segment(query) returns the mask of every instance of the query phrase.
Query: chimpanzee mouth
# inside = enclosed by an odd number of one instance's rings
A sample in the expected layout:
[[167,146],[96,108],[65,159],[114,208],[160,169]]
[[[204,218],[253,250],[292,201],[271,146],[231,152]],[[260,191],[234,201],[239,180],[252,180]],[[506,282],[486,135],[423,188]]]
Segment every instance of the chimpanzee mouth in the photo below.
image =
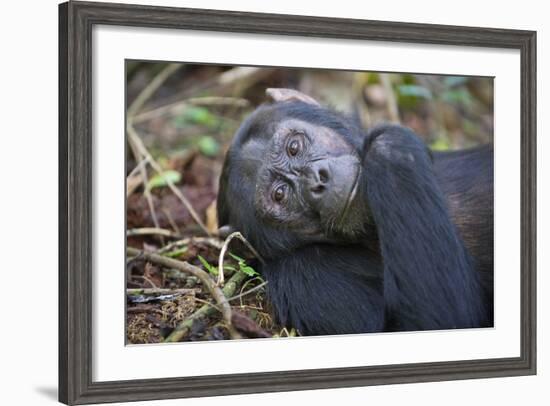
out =
[[356,176],[352,187],[350,193],[349,193],[344,206],[339,217],[339,225],[345,222],[348,215],[349,210],[357,194],[361,170],[359,168],[356,173]]

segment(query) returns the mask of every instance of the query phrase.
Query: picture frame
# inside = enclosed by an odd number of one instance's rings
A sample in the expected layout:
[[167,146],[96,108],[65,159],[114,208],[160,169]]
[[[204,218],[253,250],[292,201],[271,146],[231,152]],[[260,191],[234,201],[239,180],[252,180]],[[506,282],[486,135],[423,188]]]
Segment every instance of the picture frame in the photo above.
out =
[[[303,16],[81,2],[69,2],[59,5],[59,401],[68,404],[98,403],[299,390],[525,375],[536,374],[536,62],[536,32],[515,30],[312,17]],[[229,374],[168,378],[109,381],[94,381],[92,371],[94,352],[92,336],[93,236],[92,184],[93,180],[92,93],[92,28],[97,25],[156,28],[355,40],[512,49],[520,51],[521,90],[520,133],[521,184],[520,355],[515,357],[435,362]]]

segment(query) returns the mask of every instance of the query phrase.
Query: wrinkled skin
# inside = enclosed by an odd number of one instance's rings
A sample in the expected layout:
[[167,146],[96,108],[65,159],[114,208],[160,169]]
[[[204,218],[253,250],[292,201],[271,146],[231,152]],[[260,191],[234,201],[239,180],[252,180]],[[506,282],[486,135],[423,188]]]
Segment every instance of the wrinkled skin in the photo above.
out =
[[469,151],[433,155],[413,132],[403,127],[391,125],[378,127],[366,132],[349,119],[322,107],[308,96],[286,89],[269,89],[268,93],[276,102],[259,107],[242,125],[228,153],[220,181],[218,208],[220,225],[241,231],[267,261],[259,269],[268,281],[268,294],[278,320],[283,324],[295,327],[303,334],[328,334],[477,327],[492,326],[493,225],[492,220],[492,147],[485,147]]
[[[255,194],[255,207],[259,216],[265,221],[276,226],[283,227],[317,241],[330,240],[333,233],[341,231],[341,224],[345,224],[351,203],[355,201],[359,176],[361,171],[360,158],[353,148],[331,130],[296,119],[289,119],[276,124],[272,137],[264,148],[269,152],[264,152],[265,159],[258,169]],[[247,151],[251,144],[245,144],[242,151],[245,156],[256,151]]]

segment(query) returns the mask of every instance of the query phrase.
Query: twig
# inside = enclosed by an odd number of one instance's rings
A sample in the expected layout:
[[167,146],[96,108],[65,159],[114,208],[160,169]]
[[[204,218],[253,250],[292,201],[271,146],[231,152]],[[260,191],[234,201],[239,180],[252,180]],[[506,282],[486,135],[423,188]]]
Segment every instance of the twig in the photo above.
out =
[[[163,175],[163,169],[150,154],[139,137],[136,131],[129,120],[127,127],[129,141],[134,144],[143,155],[143,156],[147,158],[149,163],[152,167],[159,175]],[[166,177],[164,179],[167,185],[174,194],[179,199],[189,212],[194,220],[205,233],[210,237],[210,233],[188,200],[174,184],[170,178]]]
[[[231,321],[231,308],[223,291],[215,284],[207,273],[201,269],[186,262],[176,260],[171,258],[165,257],[155,254],[140,251],[134,248],[127,247],[126,251],[128,255],[134,256],[141,255],[147,260],[156,264],[169,268],[174,268],[183,272],[196,276],[218,304],[221,310],[223,318],[231,334],[232,338],[240,338],[240,335],[232,328]],[[179,338],[173,341],[179,341],[183,335],[178,337],[177,329],[168,337]],[[240,275],[241,272],[235,273]]]
[[148,295],[169,294],[184,294],[195,293],[196,289],[183,288],[177,289],[155,288],[136,288],[132,289],[126,289],[126,295]]
[[246,108],[251,104],[247,99],[232,97],[198,97],[167,104],[157,108],[139,114],[134,117],[134,123],[140,123],[169,113],[174,114],[179,114],[190,106],[199,106],[203,105],[212,106],[232,106],[240,108]]
[[[164,341],[165,342],[177,342],[179,341],[188,334],[196,320],[213,315],[218,310],[216,306],[210,303],[207,303],[185,320],[180,323]],[[228,281],[222,291],[225,296],[230,296],[234,294],[237,289],[237,286],[248,276],[242,272],[236,272]],[[241,337],[239,333],[235,331],[231,323],[228,327],[231,337],[235,339]]]
[[239,299],[250,294],[259,290],[268,284],[268,283],[269,282],[265,281],[245,292],[243,292],[239,294],[229,298],[228,297],[228,301],[232,301],[236,299]]
[[[241,286],[240,293],[242,294],[246,287],[247,285],[258,279],[262,281],[264,280],[262,278],[258,276],[248,280],[242,284],[244,285]],[[241,295],[239,302],[240,306],[243,307],[243,300]]]
[[126,182],[126,197],[128,197],[133,194],[136,189],[143,183],[143,179],[141,175],[142,174],[135,174],[137,175],[128,176]]
[[127,289],[126,293],[128,301],[135,304],[139,303],[143,304],[152,302],[171,301],[175,300],[179,297],[191,294],[194,300],[197,289],[164,289],[160,288],[146,289]]
[[[220,74],[214,78],[205,82],[185,89],[165,99],[166,104],[165,105],[174,103],[184,99],[188,99],[192,96],[198,94],[217,88],[221,91],[231,86],[237,86],[246,82],[246,87],[252,86],[255,83],[271,74],[273,72],[273,68],[243,67],[235,67]],[[162,106],[156,108],[162,108]]]
[[224,256],[228,248],[229,243],[235,238],[236,238],[243,242],[248,249],[263,263],[264,262],[260,255],[248,241],[244,238],[240,232],[233,232],[226,238],[219,254],[218,271],[217,285],[222,286],[224,282],[224,278],[223,265]]
[[[134,117],[145,103],[164,82],[170,76],[183,65],[182,64],[172,63],[160,72],[143,90],[135,99],[128,109],[127,114],[127,127],[128,139],[132,148],[141,155],[135,159],[140,163],[144,158],[149,163],[158,174],[162,176],[163,171],[161,166],[156,162],[141,140],[134,127]],[[192,217],[208,236],[210,234],[189,202],[181,192],[169,178],[165,178],[167,185],[183,204],[190,213]],[[142,174],[146,192],[149,194],[146,176],[146,171],[142,170]],[[155,221],[156,215],[153,210],[152,214],[155,225],[158,229],[158,225]],[[152,207],[152,198],[150,203],[148,198],[149,207]]]
[[380,79],[384,88],[386,92],[387,98],[387,108],[390,119],[392,122],[399,123],[400,121],[398,108],[397,103],[393,89],[391,84],[390,75],[386,73],[380,73]]
[[174,231],[175,234],[180,235],[180,232],[177,225],[174,220],[171,214],[166,208],[162,208],[162,211],[166,217],[171,226]]
[[[141,165],[139,168],[142,180],[144,187],[144,195],[146,199],[153,223],[156,228],[160,228],[159,225],[158,218],[157,218],[152,197],[148,183],[147,171],[145,165]],[[131,148],[135,157],[136,161],[140,162],[148,160],[137,147],[137,146],[132,143],[130,143]],[[164,245],[164,241],[162,237],[161,238],[162,245]]]
[[199,297],[194,297],[193,300],[200,303],[204,304],[204,305],[212,307],[221,312],[221,309],[215,304],[209,301],[203,299],[197,298]]
[[126,233],[127,237],[134,236],[153,235],[157,235],[174,238],[179,238],[181,235],[178,233],[166,229],[155,227],[145,227],[143,228],[129,229]]
[[145,183],[142,174],[142,168],[146,168],[145,167],[147,163],[147,159],[144,159],[139,162],[127,176],[126,184],[127,186],[127,190],[126,197],[130,196],[140,184]]
[[142,107],[145,103],[156,91],[165,81],[169,77],[181,67],[184,65],[177,63],[171,63],[155,76],[155,77],[140,93],[132,103],[128,109],[127,114],[128,117],[133,117]]
[[367,72],[359,72],[354,75],[352,85],[352,93],[355,100],[355,105],[358,111],[359,118],[363,128],[369,128],[372,121],[368,106],[365,101],[363,94],[365,87],[368,83],[369,73]]
[[[129,107],[127,113],[128,121],[127,125],[129,131],[132,130],[135,132],[132,121],[134,116],[141,108],[144,104],[164,82],[164,81],[183,65],[180,64],[172,63],[162,70],[139,94]],[[156,214],[148,182],[146,166],[138,164],[144,187],[144,195],[147,201],[153,222],[155,227],[159,229],[159,223]],[[137,162],[140,163],[144,160],[148,161],[150,156],[148,153],[144,153],[143,149],[139,148],[139,143],[132,142],[130,144]],[[162,237],[161,238],[162,245],[164,245],[164,241]]]
[[169,252],[175,248],[178,248],[189,245],[190,243],[205,244],[219,250],[223,247],[223,241],[219,239],[212,237],[188,237],[190,238],[185,238],[168,244],[161,248],[155,253],[159,254],[163,254]]
[[151,279],[144,275],[132,275],[131,278],[136,278],[141,279],[145,281],[154,289],[158,289],[158,288],[154,282]]
[[132,170],[127,176],[127,178],[129,178],[137,175],[140,170],[140,169],[143,165],[144,167],[146,166],[148,162],[146,158],[139,161],[139,162]]

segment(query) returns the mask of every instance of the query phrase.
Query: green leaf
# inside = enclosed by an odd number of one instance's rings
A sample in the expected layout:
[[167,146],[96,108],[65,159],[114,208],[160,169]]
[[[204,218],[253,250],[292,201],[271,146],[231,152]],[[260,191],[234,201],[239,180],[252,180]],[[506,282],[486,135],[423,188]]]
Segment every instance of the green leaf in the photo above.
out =
[[174,250],[174,251],[167,252],[163,255],[172,258],[178,257],[188,251],[188,247],[186,246],[182,247],[182,248]]
[[259,274],[251,267],[247,265],[245,265],[240,267],[240,271],[241,271],[250,277],[255,276]]
[[198,255],[198,258],[207,271],[216,276],[218,275],[218,268],[211,265],[200,255]]
[[244,263],[245,261],[244,259],[232,253],[228,253],[230,256],[238,262],[241,263],[241,262]]
[[195,107],[190,107],[185,110],[183,115],[187,121],[198,124],[208,124],[216,119],[212,114],[211,114],[207,108],[194,106]]
[[450,149],[450,144],[448,140],[444,138],[439,138],[430,144],[430,148],[435,151],[446,151]]
[[168,170],[163,172],[152,177],[149,181],[147,186],[150,189],[167,186],[170,180],[173,184],[178,183],[181,179],[181,175],[178,171],[172,170]]
[[251,266],[247,265],[245,259],[231,253],[227,253],[238,262],[239,270],[249,276],[255,276],[259,275],[257,271],[253,268]]
[[199,151],[206,156],[213,157],[217,156],[220,150],[220,146],[218,142],[213,137],[209,136],[204,136],[199,139],[198,144]]
[[185,127],[189,125],[200,125],[205,126],[211,128],[215,127],[219,123],[219,119],[206,108],[197,106],[189,106],[184,110],[182,114],[177,116],[173,119],[173,123],[177,128],[181,128]]
[[[405,85],[412,85],[416,84],[416,79],[415,75],[411,74],[402,74],[401,77],[402,83]],[[397,76],[399,76],[398,74]]]
[[468,78],[463,76],[448,76],[444,78],[444,84],[448,87],[454,87],[465,84],[468,80]]
[[223,268],[224,270],[228,270],[235,271],[238,269],[233,266],[229,265],[224,265]]
[[445,102],[452,103],[461,104],[467,107],[472,104],[473,98],[469,91],[465,89],[457,89],[455,90],[451,90],[447,91],[442,94],[442,98]]
[[421,98],[428,99],[432,99],[432,94],[430,90],[422,86],[416,85],[409,84],[405,85],[399,85],[397,88],[400,95],[405,96]]

